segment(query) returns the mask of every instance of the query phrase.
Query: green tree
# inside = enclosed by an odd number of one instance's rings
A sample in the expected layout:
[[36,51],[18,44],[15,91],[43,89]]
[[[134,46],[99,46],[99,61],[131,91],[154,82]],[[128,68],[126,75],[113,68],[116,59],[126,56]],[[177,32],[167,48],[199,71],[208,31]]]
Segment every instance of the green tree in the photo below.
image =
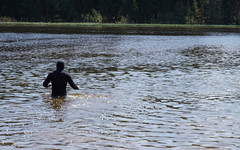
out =
[[203,23],[203,20],[200,18],[202,18],[198,4],[197,0],[193,0],[192,5],[192,6],[188,8],[188,13],[186,17],[186,23],[189,24],[199,24]]
[[102,17],[99,11],[97,11],[94,9],[92,9],[89,13],[85,14],[84,15],[83,13],[81,17],[84,22],[89,22],[98,23],[102,23],[103,18]]
[[222,3],[223,15],[224,13],[223,18],[223,20],[224,24],[232,24],[233,22],[233,10],[232,5],[234,4],[234,0],[223,0]]
[[194,16],[197,20],[200,18],[200,13],[197,0],[193,0],[193,4]]
[[209,20],[208,24],[223,24],[223,18],[221,9],[222,3],[222,1],[220,0],[211,0],[210,2],[211,10],[210,8]]
[[138,7],[136,1],[137,0],[122,0],[122,2],[121,6],[122,6],[119,13],[120,13],[119,16],[120,18],[124,17],[122,18],[126,18],[126,22],[124,23],[134,23],[138,22]]
[[103,22],[116,22],[118,19],[121,6],[121,1],[119,0],[115,1],[111,0],[99,0],[98,3],[98,9],[103,18]]
[[59,1],[57,0],[41,0],[42,12],[43,16],[42,20],[45,21],[49,22],[53,22],[57,19],[55,18],[59,19],[59,17],[60,17],[58,13],[60,10],[59,5]]
[[199,10],[200,8],[201,19],[203,24],[209,24],[210,20],[210,16],[211,12],[209,11],[211,11],[210,7],[211,9],[210,4],[210,0],[201,0],[200,2],[200,6]]
[[76,22],[80,21],[80,14],[78,10],[79,8],[78,9],[79,3],[78,5],[77,0],[60,0],[59,5],[60,9],[59,14],[62,20],[62,21],[67,22]]
[[100,22],[113,22],[136,23],[176,23],[199,24],[240,24],[240,0],[115,0],[117,1],[109,0],[0,0],[0,14],[1,20],[12,20],[16,19],[18,21],[34,21],[57,22],[79,22],[83,21]]
[[236,24],[239,25],[240,23],[240,1],[236,1],[235,10],[237,11],[235,12]]
[[173,23],[177,23],[184,24],[185,22],[185,17],[187,13],[187,11],[186,2],[180,1],[182,0],[178,0],[176,3],[175,8],[174,6],[175,12],[174,14],[175,18],[173,22]]
[[18,9],[20,9],[19,11],[18,18],[21,18],[22,21],[40,21],[41,19],[42,14],[41,13],[41,7],[38,7],[42,5],[41,4],[40,0],[18,0]]

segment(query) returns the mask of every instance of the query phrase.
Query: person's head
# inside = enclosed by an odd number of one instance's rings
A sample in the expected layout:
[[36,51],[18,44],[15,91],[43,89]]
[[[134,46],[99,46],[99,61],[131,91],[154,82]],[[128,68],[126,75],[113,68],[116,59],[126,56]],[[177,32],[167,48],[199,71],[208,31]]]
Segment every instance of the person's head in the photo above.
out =
[[62,71],[64,68],[64,62],[60,61],[58,61],[56,65],[58,71]]

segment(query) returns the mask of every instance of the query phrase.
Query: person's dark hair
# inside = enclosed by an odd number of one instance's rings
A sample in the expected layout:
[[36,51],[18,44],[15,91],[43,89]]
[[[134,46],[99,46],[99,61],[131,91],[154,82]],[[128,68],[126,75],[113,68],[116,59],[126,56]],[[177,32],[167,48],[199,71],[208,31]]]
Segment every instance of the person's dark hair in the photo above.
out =
[[60,61],[58,61],[56,65],[58,71],[62,71],[64,68],[64,62]]

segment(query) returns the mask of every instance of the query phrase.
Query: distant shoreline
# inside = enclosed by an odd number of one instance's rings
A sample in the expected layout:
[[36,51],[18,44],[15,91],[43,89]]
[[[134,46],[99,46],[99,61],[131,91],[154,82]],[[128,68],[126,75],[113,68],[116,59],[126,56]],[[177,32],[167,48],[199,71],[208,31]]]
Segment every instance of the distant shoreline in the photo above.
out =
[[43,33],[66,34],[118,34],[141,35],[205,35],[211,33],[217,32],[236,33],[240,33],[240,25],[197,25],[175,24],[125,24],[103,23],[54,23],[32,22],[0,22],[0,32],[9,32],[24,33],[28,32],[35,33]]

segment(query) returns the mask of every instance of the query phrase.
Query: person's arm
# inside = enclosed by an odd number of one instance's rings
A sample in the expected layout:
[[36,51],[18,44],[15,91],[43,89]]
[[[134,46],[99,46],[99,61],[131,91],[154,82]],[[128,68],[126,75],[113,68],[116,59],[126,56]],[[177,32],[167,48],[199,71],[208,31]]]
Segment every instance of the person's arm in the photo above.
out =
[[68,76],[68,82],[73,89],[79,90],[79,88],[73,81],[71,77],[72,76]]
[[51,80],[51,76],[50,78],[51,75],[49,74],[43,83],[44,88],[45,87],[49,87],[49,84]]

